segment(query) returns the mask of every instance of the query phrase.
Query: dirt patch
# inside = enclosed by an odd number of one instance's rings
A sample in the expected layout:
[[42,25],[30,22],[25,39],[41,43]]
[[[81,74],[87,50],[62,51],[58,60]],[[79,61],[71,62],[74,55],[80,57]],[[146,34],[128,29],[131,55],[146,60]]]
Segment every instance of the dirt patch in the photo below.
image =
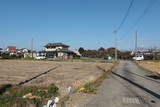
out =
[[104,73],[98,69],[97,66],[104,68],[106,70],[110,69],[113,65],[112,63],[108,63],[90,62],[64,62],[44,61],[34,61],[16,60],[1,60],[0,63],[0,79],[1,83],[0,84],[10,84],[15,85],[29,79],[38,75],[59,65],[61,65],[62,66],[44,75],[42,75],[33,80],[28,82],[21,87],[36,86],[40,86],[47,87],[51,84],[56,84],[59,88],[60,97],[62,97],[66,95],[67,88],[70,86],[74,89],[76,89],[80,87],[89,82],[91,82],[95,80],[95,79],[99,77]]

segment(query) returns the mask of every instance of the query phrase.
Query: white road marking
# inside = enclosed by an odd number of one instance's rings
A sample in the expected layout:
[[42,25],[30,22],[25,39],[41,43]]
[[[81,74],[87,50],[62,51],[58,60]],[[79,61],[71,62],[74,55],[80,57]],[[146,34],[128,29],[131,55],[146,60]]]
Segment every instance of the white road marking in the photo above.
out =
[[135,98],[136,104],[140,104],[140,100],[137,98]]
[[128,104],[140,104],[140,101],[138,97],[124,97],[122,100],[123,103]]

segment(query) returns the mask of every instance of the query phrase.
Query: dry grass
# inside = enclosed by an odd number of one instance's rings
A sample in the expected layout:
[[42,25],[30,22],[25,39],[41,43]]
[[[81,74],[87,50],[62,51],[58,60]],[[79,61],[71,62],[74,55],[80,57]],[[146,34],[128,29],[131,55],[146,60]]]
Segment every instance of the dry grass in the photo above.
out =
[[61,96],[64,96],[66,93],[67,88],[70,86],[74,88],[76,88],[80,87],[85,84],[89,82],[91,82],[95,80],[103,74],[103,72],[101,71],[96,67],[97,65],[105,69],[106,70],[110,69],[113,65],[112,63],[108,63],[88,62],[63,62],[43,61],[30,61],[12,60],[1,60],[0,63],[0,79],[1,83],[0,84],[16,84],[23,81],[33,77],[50,69],[55,67],[59,65],[63,65],[62,66],[58,68],[31,81],[23,85],[23,86],[27,87],[28,86],[48,86],[53,83],[57,85],[59,87]]
[[144,68],[154,73],[160,74],[160,61],[141,61],[137,63],[139,64],[139,65]]

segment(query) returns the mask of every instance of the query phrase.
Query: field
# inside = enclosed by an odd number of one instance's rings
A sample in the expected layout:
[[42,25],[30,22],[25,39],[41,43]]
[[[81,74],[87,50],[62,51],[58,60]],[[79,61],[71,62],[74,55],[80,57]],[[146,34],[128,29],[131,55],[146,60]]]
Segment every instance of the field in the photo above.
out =
[[34,86],[42,86],[46,87],[53,83],[57,85],[59,87],[60,95],[61,97],[65,95],[68,87],[70,86],[75,89],[76,89],[89,82],[91,82],[95,80],[103,74],[104,73],[100,70],[99,70],[97,66],[101,67],[106,70],[108,70],[114,65],[111,63],[89,62],[65,62],[45,61],[37,61],[17,60],[0,60],[0,85],[5,84],[10,84],[15,85],[21,83],[23,87]]
[[146,69],[154,73],[160,74],[160,61],[142,61],[138,62],[139,65],[145,69]]

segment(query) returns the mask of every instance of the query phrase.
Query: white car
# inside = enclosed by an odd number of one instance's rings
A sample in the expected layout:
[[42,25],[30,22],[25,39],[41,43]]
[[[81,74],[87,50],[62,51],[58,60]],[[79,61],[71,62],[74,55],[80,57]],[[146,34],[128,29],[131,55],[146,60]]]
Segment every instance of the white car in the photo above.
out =
[[36,56],[35,59],[38,60],[42,60],[47,58],[44,56]]
[[144,56],[142,55],[138,56],[133,57],[133,60],[139,61],[144,60]]

